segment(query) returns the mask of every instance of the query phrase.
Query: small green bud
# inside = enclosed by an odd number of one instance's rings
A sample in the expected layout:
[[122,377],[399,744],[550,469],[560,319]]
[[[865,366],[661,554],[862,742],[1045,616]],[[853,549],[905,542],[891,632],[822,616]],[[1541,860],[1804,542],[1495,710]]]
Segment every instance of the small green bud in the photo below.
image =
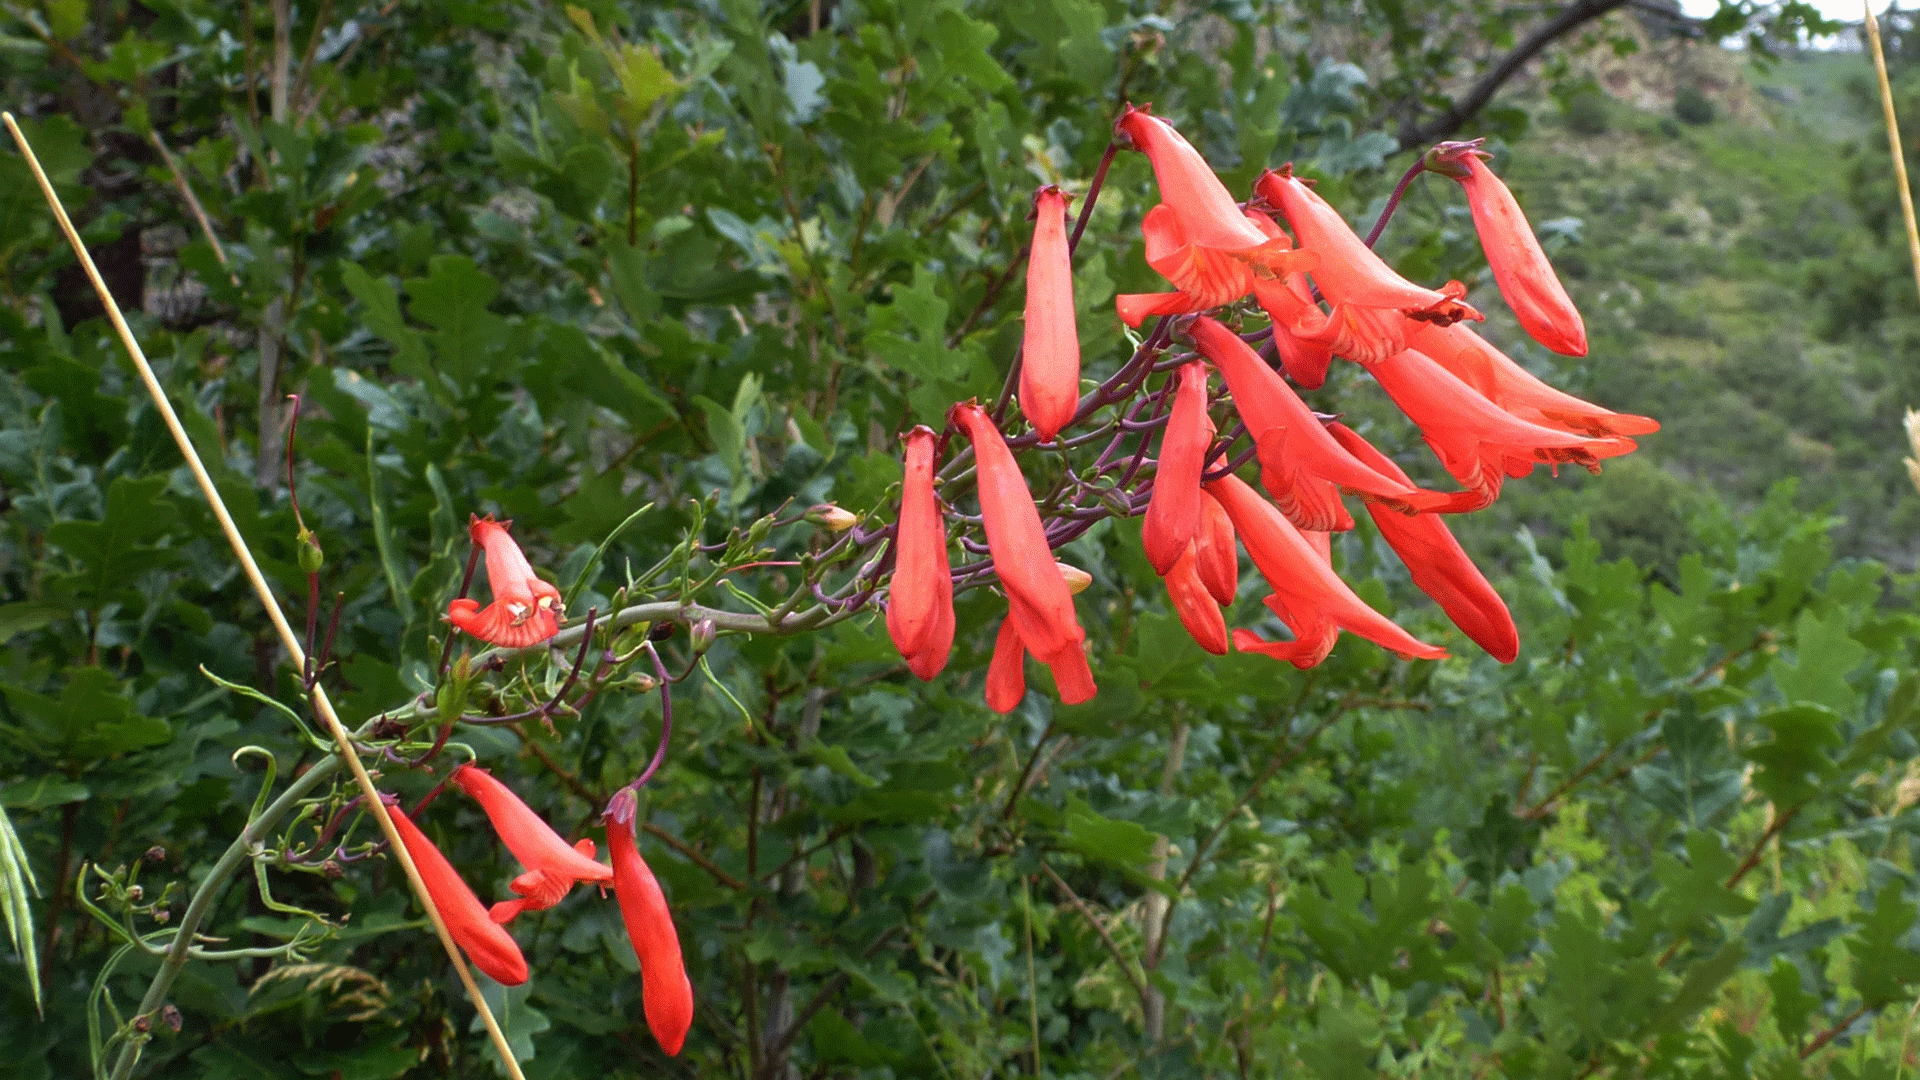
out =
[[712,618],[702,618],[694,623],[689,629],[690,646],[696,655],[703,654],[712,646],[717,636],[717,626]]
[[830,503],[822,503],[812,507],[805,513],[805,520],[832,532],[842,532],[854,526],[859,520],[857,516],[849,511]]
[[312,531],[302,528],[297,538],[299,547],[297,555],[299,565],[303,571],[309,574],[317,574],[324,564],[324,555],[316,536]]

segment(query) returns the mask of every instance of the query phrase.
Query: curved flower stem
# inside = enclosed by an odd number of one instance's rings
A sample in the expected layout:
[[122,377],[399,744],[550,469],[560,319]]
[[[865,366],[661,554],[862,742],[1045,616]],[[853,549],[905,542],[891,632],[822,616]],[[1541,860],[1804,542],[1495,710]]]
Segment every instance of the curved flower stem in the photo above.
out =
[[1404,175],[1393,190],[1380,216],[1364,241],[1365,247],[1372,248],[1395,211],[1414,178],[1427,169],[1424,154]]
[[645,646],[658,677],[661,696],[662,718],[661,736],[653,757],[641,774],[626,787],[636,792],[649,781],[663,763],[670,741],[672,729],[671,681],[664,664],[650,641]]
[[[249,860],[252,849],[261,843],[281,817],[304,797],[332,775],[343,762],[337,753],[325,757],[292,781],[288,788],[246,826],[200,883],[183,914],[160,967],[138,1007],[136,1016],[149,1015],[161,1007],[188,959],[199,926],[216,903],[230,877]],[[146,1038],[137,1036],[124,1045],[110,1075],[112,1080],[126,1080],[131,1074]]]
[[[470,547],[470,554],[456,599],[465,598],[468,594],[482,553],[479,545],[473,543]],[[444,680],[450,662],[454,641],[460,631],[448,625],[441,658],[437,670],[437,680]]]
[[1117,142],[1110,140],[1097,167],[1084,199],[1083,204],[1068,242],[1069,253],[1075,250],[1088,223],[1094,206],[1104,185],[1105,179],[1111,164],[1121,147]]

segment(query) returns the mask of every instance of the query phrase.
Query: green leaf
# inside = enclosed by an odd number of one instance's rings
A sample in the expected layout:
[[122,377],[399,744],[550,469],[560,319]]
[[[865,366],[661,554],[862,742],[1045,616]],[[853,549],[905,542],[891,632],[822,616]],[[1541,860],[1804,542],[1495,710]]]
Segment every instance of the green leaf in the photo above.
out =
[[925,266],[917,267],[911,285],[894,285],[890,290],[891,304],[873,309],[871,317],[872,348],[882,361],[899,370],[926,379],[958,380],[966,376],[971,360],[966,351],[947,347],[944,332],[950,304],[936,294],[941,277]]
[[430,373],[422,335],[407,325],[401,312],[398,291],[384,280],[374,278],[357,264],[343,260],[339,265],[343,284],[349,293],[364,306],[360,316],[367,327],[395,348],[394,369],[415,379],[426,379]]
[[1068,847],[1090,858],[1130,869],[1136,869],[1145,865],[1151,856],[1155,835],[1137,823],[1104,817],[1078,798],[1070,798],[1065,815],[1063,839]]
[[1893,879],[1874,896],[1872,911],[1866,915],[1857,934],[1846,941],[1847,949],[1853,963],[1851,980],[1854,991],[1868,1008],[1876,1008],[1903,995],[1905,985],[1920,979],[1920,956],[1904,945],[1902,940],[1915,925],[1916,905],[1905,897],[1902,882]]
[[75,613],[70,606],[49,602],[24,601],[0,605],[0,644],[18,635],[42,629]]
[[500,291],[500,283],[466,256],[440,255],[430,259],[428,276],[405,281],[411,315],[438,331],[432,335],[438,369],[458,386],[470,383],[485,371],[488,357],[499,348],[506,329],[506,322],[486,309]]
[[120,682],[110,673],[98,667],[71,668],[57,699],[34,693],[13,685],[0,684],[8,706],[24,720],[23,729],[50,752],[66,760],[89,761],[170,741],[173,729],[166,721],[136,713],[130,700],[120,692]]
[[855,764],[844,747],[814,741],[806,747],[807,754],[818,764],[862,787],[870,788],[878,786],[879,782]]
[[1835,610],[1824,621],[1810,610],[1802,610],[1795,625],[1796,662],[1791,666],[1776,665],[1775,680],[1788,702],[1810,702],[1823,705],[1843,715],[1852,715],[1859,706],[1859,696],[1846,682],[1846,676],[1867,657],[1868,649],[1848,636],[1845,612]]
[[85,800],[91,796],[91,790],[84,784],[66,780],[54,775],[43,775],[16,781],[0,787],[0,807],[34,810]]
[[80,571],[68,577],[89,605],[96,607],[131,589],[138,575],[170,562],[174,553],[148,543],[166,534],[179,514],[177,508],[161,496],[169,481],[164,475],[139,478],[117,477],[107,491],[103,518],[98,521],[70,520],[56,523],[47,529],[46,539],[80,564]]
[[1774,734],[1769,742],[1747,749],[1743,755],[1760,766],[1750,783],[1783,810],[1796,806],[1817,794],[1835,775],[1835,764],[1826,750],[1844,745],[1841,717],[1826,706],[1803,703],[1763,714],[1756,721]]

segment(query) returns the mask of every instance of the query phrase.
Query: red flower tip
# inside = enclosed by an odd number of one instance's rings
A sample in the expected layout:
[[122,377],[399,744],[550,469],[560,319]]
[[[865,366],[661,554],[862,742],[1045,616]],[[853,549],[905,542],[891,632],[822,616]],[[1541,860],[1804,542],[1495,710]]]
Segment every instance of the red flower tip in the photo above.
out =
[[664,894],[652,872],[638,852],[630,825],[615,825],[609,829],[607,841],[617,902],[641,971],[644,1016],[655,1038],[669,1055],[677,1055],[682,1048],[693,1017],[694,1006],[691,984],[686,974],[681,947]]
[[1428,325],[1415,328],[1409,336],[1410,344],[1499,407],[1525,421],[1595,437],[1644,435],[1660,430],[1660,423],[1648,417],[1618,413],[1562,392],[1540,380],[1464,325],[1441,327]]
[[561,595],[556,587],[536,576],[522,551],[507,532],[512,522],[497,522],[491,516],[470,518],[470,539],[484,551],[488,583],[495,601],[483,609],[476,601],[463,598],[450,602],[447,615],[450,622],[473,637],[501,647],[522,648],[547,640],[558,634]]
[[1342,488],[1405,511],[1434,510],[1450,496],[1411,487],[1369,469],[1342,449],[1291,387],[1237,335],[1213,319],[1203,316],[1194,319],[1189,331],[1202,354],[1218,366],[1232,394],[1235,407],[1255,442],[1264,485],[1279,503],[1282,511],[1298,528],[1316,531],[1343,531],[1352,527],[1352,520],[1339,499]]
[[1200,578],[1194,546],[1190,543],[1165,575],[1164,579],[1172,605],[1183,626],[1202,648],[1216,655],[1225,655],[1228,650],[1228,636],[1221,608]]
[[968,436],[975,452],[977,489],[989,550],[996,572],[1010,600],[1024,648],[1051,665],[1077,655],[1085,663],[1081,645],[1085,635],[1078,622],[1070,592],[1057,569],[1043,525],[1028,486],[997,427],[976,402],[955,405],[948,418]]
[[1232,637],[1236,649],[1261,652],[1306,669],[1324,660],[1341,630],[1355,633],[1405,657],[1436,659],[1448,655],[1444,649],[1421,642],[1364,603],[1334,572],[1309,541],[1270,503],[1237,477],[1228,475],[1206,485],[1233,520],[1234,527],[1261,573],[1275,591],[1264,602],[1294,634],[1293,642],[1268,642],[1248,630],[1236,630]]
[[1347,323],[1343,330],[1352,337],[1337,352],[1369,351],[1376,356],[1395,352],[1390,340],[1376,341],[1369,347],[1359,344],[1369,336],[1391,331],[1394,324],[1361,322],[1356,315],[1340,313],[1342,308],[1379,308],[1418,320],[1447,324],[1465,319],[1481,320],[1484,316],[1461,300],[1465,289],[1455,281],[1438,290],[1415,285],[1396,273],[1357,237],[1341,215],[1289,171],[1267,171],[1256,184],[1257,193],[1284,216],[1302,247],[1316,251],[1319,261],[1311,276],[1328,303],[1336,310],[1330,317]]
[[1499,289],[1525,331],[1544,346],[1565,355],[1584,356],[1588,350],[1583,321],[1550,264],[1524,214],[1510,190],[1481,159],[1488,156],[1472,144],[1444,144],[1433,157],[1465,174],[1456,176],[1465,189],[1476,230]]
[[1593,438],[1529,422],[1503,410],[1422,352],[1410,349],[1386,361],[1365,366],[1420,431],[1450,474],[1486,502],[1497,496],[1504,478],[1526,476],[1536,464],[1574,463],[1598,473],[1600,460],[1633,451],[1637,444],[1625,437]]
[[507,901],[495,906],[493,917],[502,923],[522,910],[540,910],[556,905],[576,881],[604,883],[611,880],[612,870],[593,860],[593,842],[584,840],[572,848],[507,787],[483,769],[465,763],[451,773],[451,780],[481,805],[504,844],[528,871],[510,884],[523,901]]
[[[1511,663],[1517,656],[1519,645],[1517,630],[1507,606],[1465,552],[1440,517],[1428,514],[1405,515],[1375,507],[1368,508],[1382,536],[1403,560],[1415,584],[1434,601],[1465,634],[1501,663]],[[1405,480],[1405,474],[1387,457],[1352,430],[1337,422],[1327,425],[1337,440],[1359,459],[1380,473]]]
[[392,810],[389,815],[451,937],[477,967],[500,984],[511,986],[523,984],[529,977],[529,969],[521,951],[509,933],[495,921],[436,846],[403,814]]
[[[1008,713],[1018,706],[1025,694],[1024,659],[1031,650],[1024,643],[1020,629],[1022,622],[1033,622],[1033,615],[1019,615],[1021,603],[1010,596],[1009,612],[996,635],[995,647],[986,678],[985,697],[989,707],[999,713]],[[1098,693],[1083,649],[1076,647],[1049,659],[1043,658],[1054,678],[1057,692],[1063,704],[1077,704],[1092,699]]]
[[1238,574],[1238,549],[1233,525],[1225,510],[1214,497],[1203,489],[1200,498],[1200,520],[1194,539],[1197,573],[1208,592],[1221,606],[1232,606],[1237,596]]
[[895,568],[889,589],[886,623],[890,637],[916,676],[929,681],[943,669],[949,658],[955,627],[952,586],[944,525],[934,490],[934,456],[938,437],[926,426],[917,426],[906,437],[905,470],[900,517],[895,538]]
[[1068,196],[1056,185],[1039,189],[1034,200],[1036,225],[1030,251],[1026,284],[1025,321],[1019,391],[1020,408],[1044,441],[1050,441],[1071,422],[1079,402],[1080,354],[1073,294],[1073,279],[1065,225]]

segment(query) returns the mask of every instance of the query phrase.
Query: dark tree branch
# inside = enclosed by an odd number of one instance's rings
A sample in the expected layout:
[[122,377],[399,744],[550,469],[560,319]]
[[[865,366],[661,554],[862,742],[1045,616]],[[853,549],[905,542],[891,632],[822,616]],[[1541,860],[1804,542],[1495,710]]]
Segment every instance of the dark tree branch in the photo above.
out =
[[1580,26],[1628,4],[1631,0],[1578,0],[1537,28],[1482,76],[1444,112],[1423,121],[1411,115],[1401,125],[1397,137],[1403,149],[1419,149],[1456,133],[1489,104],[1499,89],[1548,46]]

